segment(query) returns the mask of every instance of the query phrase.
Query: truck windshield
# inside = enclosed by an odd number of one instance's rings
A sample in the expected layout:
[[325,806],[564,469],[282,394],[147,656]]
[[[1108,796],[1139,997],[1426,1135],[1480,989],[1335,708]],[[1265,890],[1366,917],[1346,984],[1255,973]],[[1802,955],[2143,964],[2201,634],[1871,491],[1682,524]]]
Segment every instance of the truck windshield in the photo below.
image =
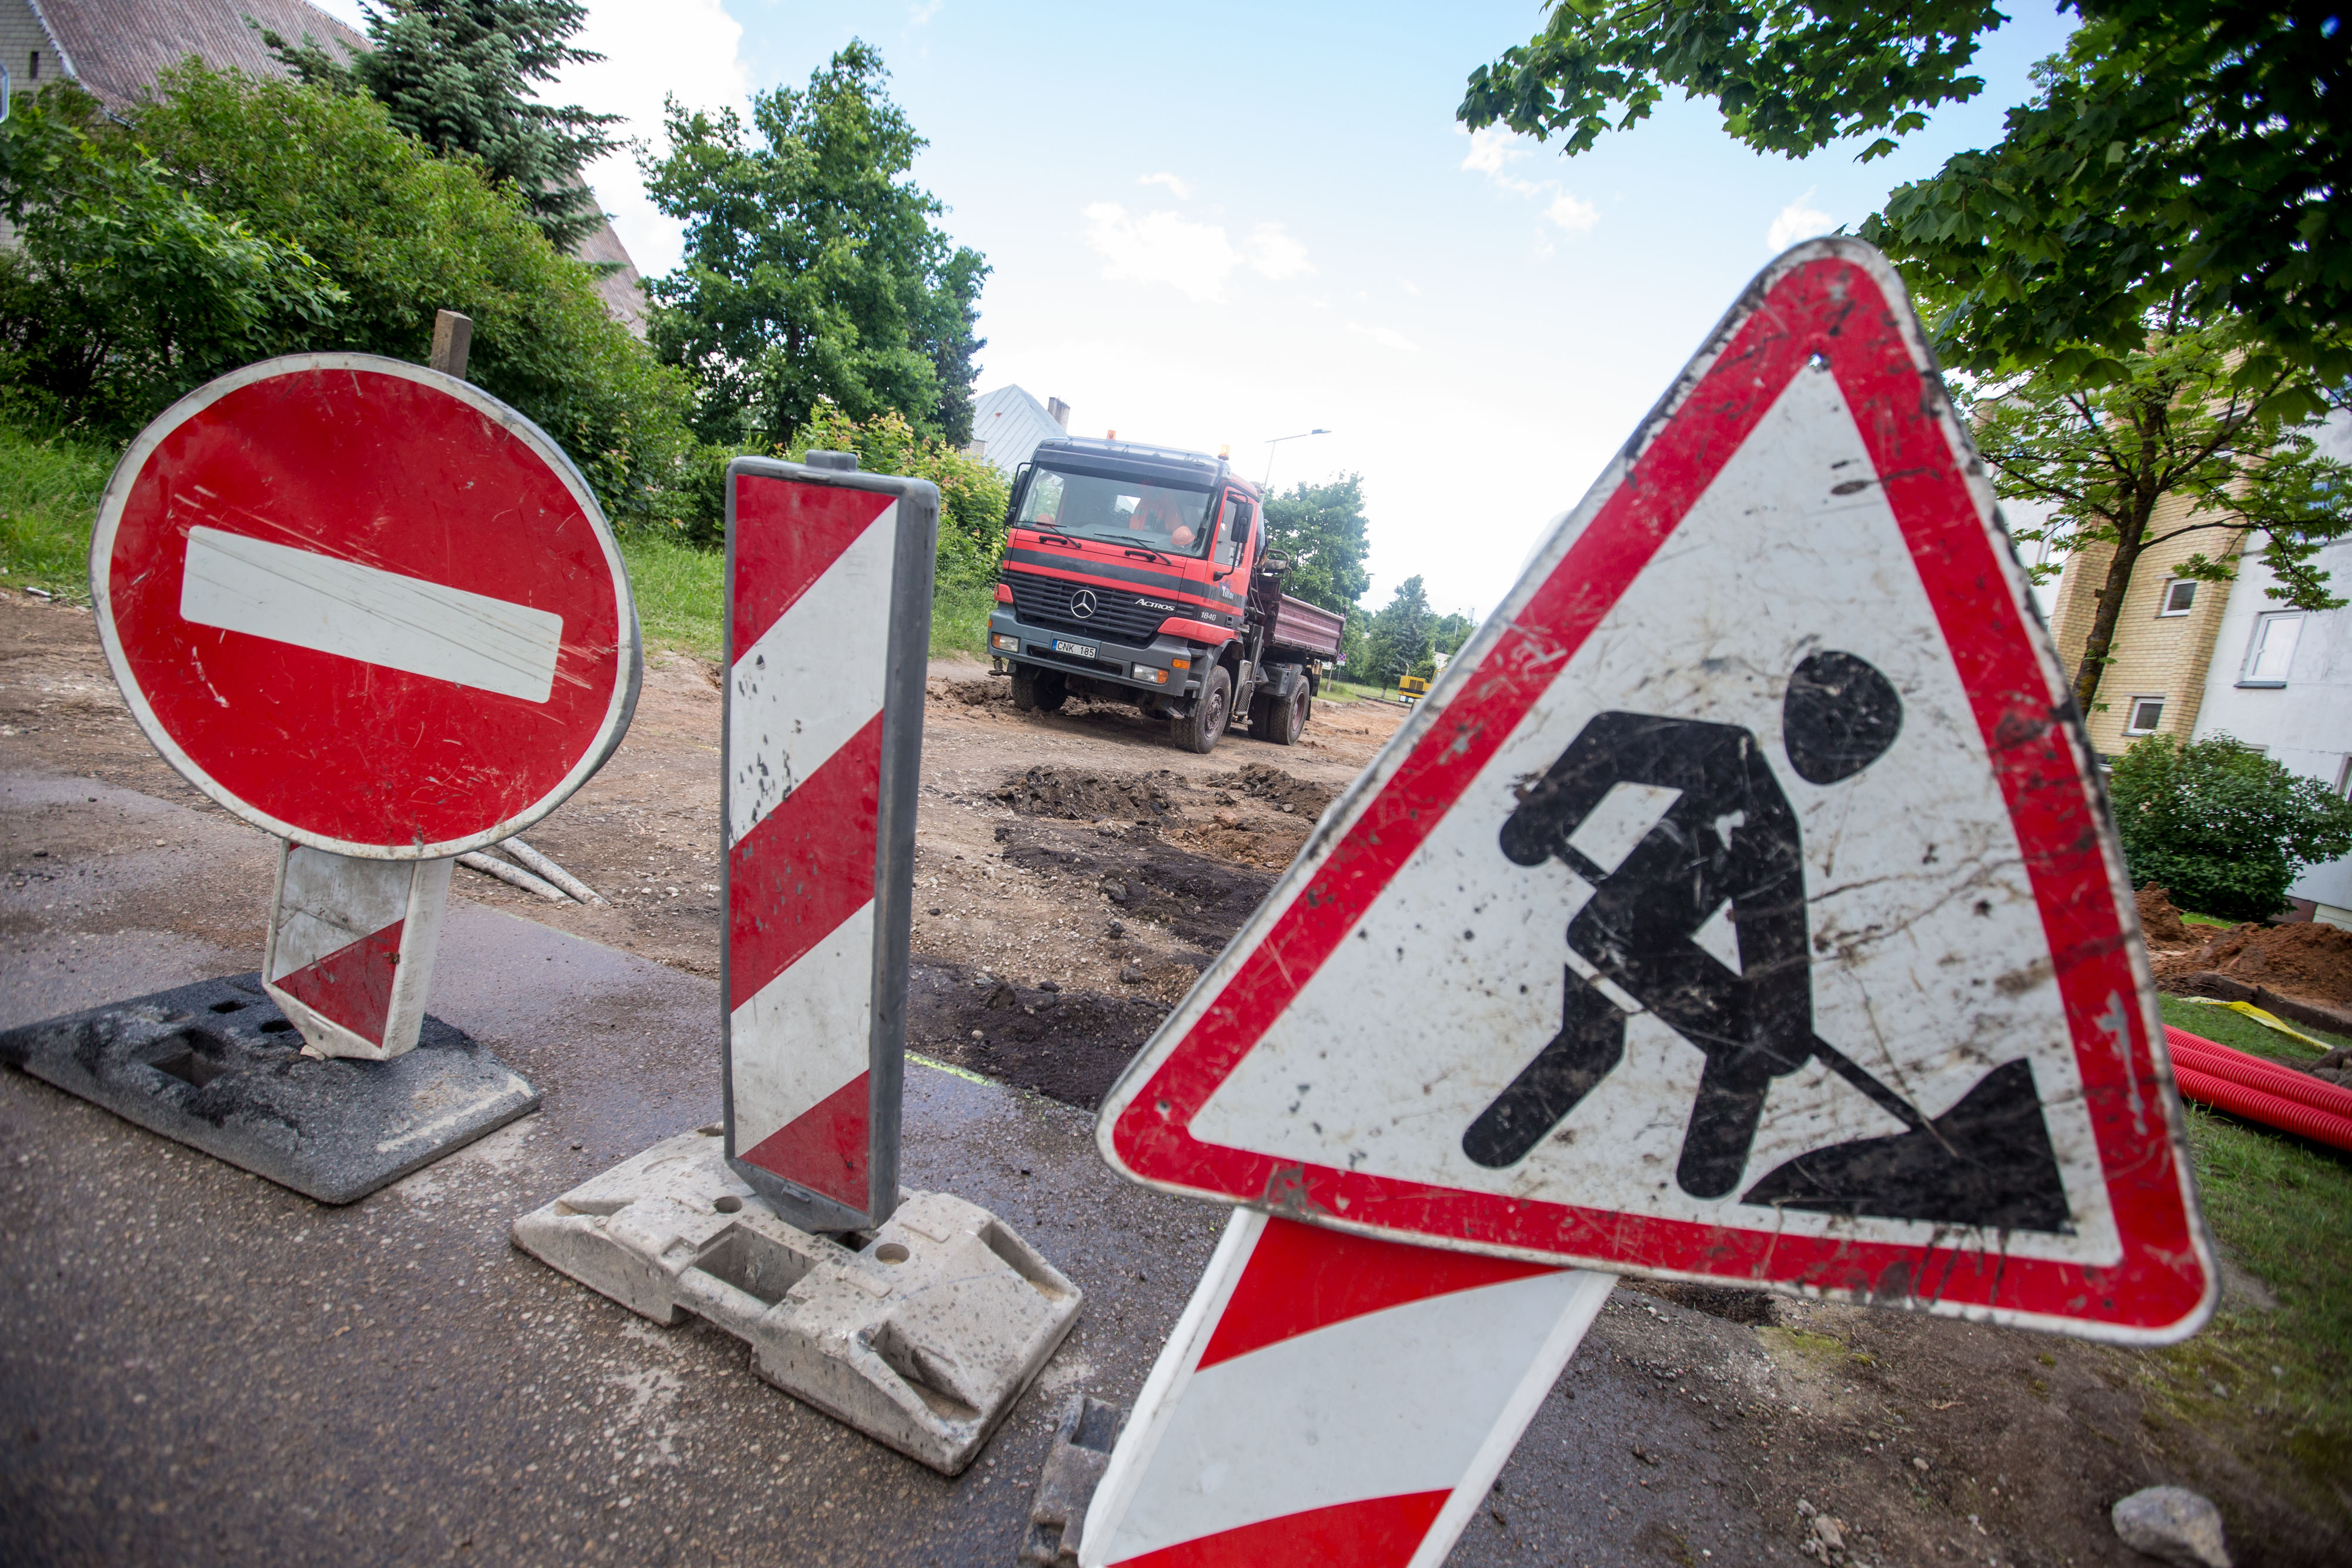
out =
[[1199,557],[1207,547],[1205,520],[1211,498],[1210,492],[1040,468],[1034,469],[1018,520],[1021,525],[1062,534],[1136,546],[1161,552]]

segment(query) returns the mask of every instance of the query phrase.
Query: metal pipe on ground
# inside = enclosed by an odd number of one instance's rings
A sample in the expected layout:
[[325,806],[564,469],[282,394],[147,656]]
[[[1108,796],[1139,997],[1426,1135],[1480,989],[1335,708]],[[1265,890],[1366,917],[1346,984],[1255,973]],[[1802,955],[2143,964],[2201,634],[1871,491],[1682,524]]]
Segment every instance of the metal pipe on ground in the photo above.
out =
[[500,841],[497,847],[505,851],[529,869],[562,889],[579,903],[608,907],[608,902],[585,883],[517,835]]
[[562,889],[522,869],[479,852],[469,852],[456,857],[459,863],[556,903],[571,902],[570,898]]

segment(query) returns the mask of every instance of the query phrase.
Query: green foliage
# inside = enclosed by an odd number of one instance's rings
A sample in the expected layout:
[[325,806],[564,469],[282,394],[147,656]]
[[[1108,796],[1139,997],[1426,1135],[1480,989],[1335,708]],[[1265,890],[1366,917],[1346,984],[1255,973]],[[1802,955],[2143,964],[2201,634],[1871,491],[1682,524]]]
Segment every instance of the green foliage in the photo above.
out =
[[63,435],[37,435],[0,417],[0,577],[16,585],[37,586],[68,598],[87,599],[88,556],[97,502],[118,454],[111,446],[89,444]]
[[361,0],[372,47],[345,65],[305,36],[299,47],[267,30],[262,41],[304,81],[338,90],[367,92],[386,107],[393,123],[442,154],[478,158],[493,178],[520,192],[535,222],[560,250],[572,251],[604,220],[580,175],[581,166],[616,146],[603,129],[624,117],[537,103],[532,84],[553,81],[565,65],[604,57],[567,43],[585,25],[586,8],[575,0],[388,0],[384,9]]
[[1415,575],[1400,583],[1388,604],[1371,618],[1360,663],[1351,660],[1349,665],[1351,675],[1381,686],[1429,661],[1434,623],[1422,577]]
[[108,425],[141,422],[187,388],[249,361],[283,351],[330,319],[349,297],[299,246],[257,231],[240,217],[211,212],[141,149],[121,147],[87,93],[59,83],[0,122],[0,209],[20,232],[19,248],[0,250],[0,386],[26,415],[43,421],[83,419]]
[[896,409],[920,434],[959,444],[970,439],[974,303],[988,269],[979,253],[958,247],[932,222],[944,206],[904,177],[925,142],[883,91],[887,73],[873,49],[853,41],[800,92],[782,89],[755,96],[750,127],[730,109],[714,116],[669,103],[667,156],[644,160],[649,193],[664,212],[687,225],[685,267],[654,284],[653,340],[663,360],[690,371],[701,390],[696,428],[704,441],[721,445],[782,442],[828,402],[856,422]]
[[[2340,402],[2342,392],[2273,360],[2267,373],[2249,381],[2243,361],[2244,323],[2231,317],[2209,324],[2168,313],[2142,346],[2118,357],[2113,380],[2088,387],[2049,368],[1982,383],[1965,402],[2001,497],[2052,506],[2047,521],[2015,530],[2020,542],[2049,542],[2060,557],[2096,546],[2112,548],[2074,683],[2077,705],[2087,712],[2096,694],[2135,566],[2146,549],[2194,534],[2212,540],[2173,570],[2185,577],[2230,580],[2242,534],[2250,528],[2262,537],[2262,559],[2279,580],[2269,595],[2299,608],[2320,611],[2340,605],[2314,559],[2322,546],[2352,529],[2352,467],[2317,453],[2312,437],[2318,422],[2297,416],[2305,406]],[[2193,509],[2180,521],[2158,528],[2155,513],[2167,498],[2186,498]],[[2063,561],[2035,570],[2046,578]]]
[[992,584],[941,580],[935,585],[929,652],[933,658],[985,655],[988,623],[995,605]]
[[1294,564],[1284,591],[1327,610],[1349,613],[1370,585],[1370,576],[1361,564],[1367,547],[1361,479],[1358,474],[1345,474],[1319,485],[1297,484],[1288,493],[1268,496],[1263,505],[1269,549],[1288,555]]
[[720,552],[695,548],[669,530],[638,529],[621,534],[620,540],[646,648],[678,650],[716,661],[723,655],[725,557]]
[[[157,182],[240,234],[264,237],[284,257],[303,257],[335,290],[313,316],[289,309],[268,321],[263,340],[243,342],[220,363],[176,363],[162,381],[151,374],[153,360],[110,348],[123,316],[80,322],[78,350],[100,366],[88,394],[58,397],[56,413],[105,435],[125,435],[166,402],[226,366],[268,353],[349,350],[422,361],[436,308],[462,311],[475,321],[468,378],[540,423],[577,461],[608,514],[620,523],[675,517],[680,498],[672,494],[689,453],[690,386],[676,371],[661,366],[603,308],[591,267],[559,254],[524,213],[520,196],[488,183],[472,160],[439,158],[394,126],[373,99],[188,65],[165,73],[158,98],[132,111],[129,126],[94,125],[79,132],[98,165],[110,171],[147,168]],[[25,182],[33,203],[71,201],[73,188],[39,167]]]
[[940,491],[940,516],[936,579],[940,583],[992,584],[1005,538],[1010,484],[1000,471],[983,460],[969,457],[942,441],[920,434],[898,411],[885,411],[859,423],[832,404],[820,404],[813,418],[793,434],[785,455],[799,462],[810,449],[856,452],[864,471],[929,480]]
[[[2242,0],[2071,0],[2081,23],[1992,148],[1956,155],[1932,178],[1899,188],[1860,232],[1892,255],[1938,314],[1939,345],[1948,361],[1985,372],[2047,363],[2066,378],[2100,379],[2139,343],[2149,313],[2177,301],[2201,317],[2239,314],[2268,353],[2339,380],[2352,366],[2341,324],[2352,298],[2352,219],[2340,192],[2352,131],[2340,105],[2349,37],[2329,9],[2252,5]],[[1984,82],[1968,71],[1980,39],[2007,18],[1987,0],[1555,0],[1542,32],[1472,75],[1459,117],[1474,128],[1499,122],[1539,138],[1561,134],[1571,155],[1646,117],[1669,87],[1717,100],[1731,135],[1753,149],[1795,156],[1864,136],[1863,160],[1885,154],[1937,105],[1975,98]]]
[[1432,630],[1433,651],[1451,655],[1457,653],[1475,629],[1477,621],[1471,613],[1458,612],[1440,618],[1433,622]]
[[2116,763],[2107,787],[2134,885],[2162,884],[2177,904],[2231,919],[2263,920],[2284,909],[2287,888],[2302,867],[2352,853],[2352,803],[2340,799],[2318,780],[2297,776],[2266,756],[2225,735],[2187,745],[2161,734],[2138,740]]

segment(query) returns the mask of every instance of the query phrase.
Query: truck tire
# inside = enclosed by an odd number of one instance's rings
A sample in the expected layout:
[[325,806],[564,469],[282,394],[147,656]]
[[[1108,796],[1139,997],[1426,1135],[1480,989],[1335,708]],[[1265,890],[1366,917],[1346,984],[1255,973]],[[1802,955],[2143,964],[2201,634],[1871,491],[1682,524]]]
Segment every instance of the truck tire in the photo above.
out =
[[1022,712],[1041,711],[1048,713],[1057,712],[1066,701],[1067,690],[1064,677],[1053,671],[1040,671],[1025,666],[1016,666],[1012,676],[1013,698],[1015,709]]
[[1303,685],[1289,700],[1268,699],[1267,721],[1263,727],[1254,726],[1254,732],[1268,742],[1279,746],[1290,746],[1297,740],[1305,725],[1309,698]]
[[1192,715],[1176,717],[1171,724],[1171,734],[1176,742],[1195,754],[1210,754],[1223,733],[1230,716],[1231,678],[1222,667],[1212,670],[1201,695],[1196,699]]

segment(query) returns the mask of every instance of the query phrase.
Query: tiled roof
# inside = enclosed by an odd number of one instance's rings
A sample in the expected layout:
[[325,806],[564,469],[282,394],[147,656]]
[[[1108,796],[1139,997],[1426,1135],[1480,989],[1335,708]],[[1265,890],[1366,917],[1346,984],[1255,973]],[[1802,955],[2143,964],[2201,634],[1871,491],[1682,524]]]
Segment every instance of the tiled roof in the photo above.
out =
[[301,0],[35,0],[81,84],[111,110],[124,109],[150,92],[162,71],[194,54],[217,69],[234,68],[253,75],[283,76],[286,68],[270,55],[247,18],[297,44],[306,34],[331,53],[364,50],[365,39],[345,24]]

